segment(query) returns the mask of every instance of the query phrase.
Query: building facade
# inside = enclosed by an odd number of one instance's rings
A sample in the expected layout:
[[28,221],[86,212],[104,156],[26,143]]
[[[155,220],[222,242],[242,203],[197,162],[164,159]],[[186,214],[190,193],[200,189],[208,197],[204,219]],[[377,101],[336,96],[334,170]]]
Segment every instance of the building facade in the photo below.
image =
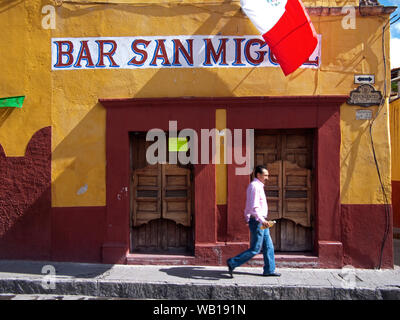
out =
[[399,146],[400,140],[399,121],[400,103],[399,86],[400,80],[399,76],[400,72],[400,68],[396,68],[391,70],[391,76],[392,86],[390,102],[390,132],[392,156],[392,197],[393,219],[393,232],[394,238],[400,238],[400,176],[399,165],[400,161]]
[[[349,265],[364,268],[393,268],[389,104],[386,96],[383,104],[365,107],[347,104],[351,92],[357,89],[355,75],[374,74],[374,89],[383,92],[390,84],[389,49],[390,30],[381,32],[395,8],[361,4],[357,1],[303,1],[319,37],[319,45],[309,61],[291,75],[285,77],[267,47],[260,40],[256,29],[241,11],[239,1],[202,0],[162,1],[10,1],[0,4],[0,25],[3,31],[0,43],[0,97],[26,96],[22,109],[0,107],[0,258],[113,263],[224,265],[227,258],[248,247],[249,235],[243,216],[246,188],[251,178],[243,159],[254,159],[254,165],[267,164],[271,177],[265,189],[269,206],[269,217],[278,221],[271,230],[278,266],[297,266],[327,268]],[[184,152],[173,152],[174,134],[190,133],[189,146],[198,146],[196,163],[185,162]],[[166,144],[166,160],[151,164],[147,153],[153,144],[145,139],[154,128]],[[358,110],[370,110],[373,117],[373,150],[369,133],[370,120],[358,117]],[[221,152],[222,161],[213,161],[212,147]],[[255,258],[253,264],[263,263]]]

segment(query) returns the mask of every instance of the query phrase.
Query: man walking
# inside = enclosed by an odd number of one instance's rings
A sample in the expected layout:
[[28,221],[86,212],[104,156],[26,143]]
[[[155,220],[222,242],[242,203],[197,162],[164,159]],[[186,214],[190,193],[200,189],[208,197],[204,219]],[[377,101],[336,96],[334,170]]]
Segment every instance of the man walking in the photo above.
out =
[[[244,213],[246,222],[248,222],[251,237],[250,242],[250,248],[234,257],[227,260],[227,264],[230,276],[233,277],[233,270],[237,267],[245,263],[261,251],[261,248],[264,247],[263,253],[264,261],[264,265],[263,276],[280,276],[280,274],[275,272],[275,265],[274,248],[272,240],[270,236],[269,228],[270,226],[267,220],[268,208],[264,189],[264,185],[268,179],[269,175],[267,168],[264,166],[256,166],[254,174],[255,178],[249,185],[247,188],[246,199],[246,205]],[[261,229],[261,226],[265,226],[265,229]]]

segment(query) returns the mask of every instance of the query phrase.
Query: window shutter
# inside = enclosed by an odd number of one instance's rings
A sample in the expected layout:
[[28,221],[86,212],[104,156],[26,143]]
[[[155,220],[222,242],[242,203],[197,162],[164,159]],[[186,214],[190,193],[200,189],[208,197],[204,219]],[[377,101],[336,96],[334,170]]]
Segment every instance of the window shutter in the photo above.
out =
[[299,167],[297,164],[291,162],[285,161],[283,163],[283,174],[284,178],[283,183],[283,217],[292,221],[305,227],[310,227],[311,223],[310,219],[311,213],[311,170]]
[[163,203],[162,208],[162,218],[169,219],[174,221],[178,224],[182,224],[184,226],[191,226],[191,184],[190,169],[182,168],[172,164],[162,164],[162,199]]
[[135,170],[133,174],[133,225],[138,226],[146,223],[151,220],[161,218],[161,164],[150,165],[142,169]]

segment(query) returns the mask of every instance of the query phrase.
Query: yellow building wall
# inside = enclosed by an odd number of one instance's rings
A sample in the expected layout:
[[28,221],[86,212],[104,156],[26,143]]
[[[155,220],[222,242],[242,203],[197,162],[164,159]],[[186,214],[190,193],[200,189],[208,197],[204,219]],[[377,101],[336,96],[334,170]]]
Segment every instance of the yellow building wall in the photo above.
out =
[[[216,205],[225,205],[227,202],[227,166],[224,155],[225,149],[225,139],[223,135],[220,135],[220,151],[219,149],[220,161],[216,165]],[[227,118],[226,109],[216,109],[216,124],[215,128],[221,132],[222,130],[226,129],[227,125]]]
[[[371,122],[367,120],[356,120],[356,111],[363,107],[344,105],[341,108],[341,132],[342,136],[341,147],[341,204],[383,204],[385,201],[375,163],[373,154],[370,131],[370,126]],[[390,144],[388,117],[388,102],[382,107],[372,127],[372,136],[378,165],[388,201],[391,203],[391,167]],[[370,107],[373,111],[373,117],[375,117],[379,107]]]
[[[300,69],[285,78],[280,68],[248,68],[108,70],[51,71],[51,38],[62,37],[100,37],[175,35],[258,35],[257,31],[240,10],[239,1],[225,2],[221,0],[199,1],[152,1],[147,4],[143,1],[114,1],[128,4],[75,4],[70,1],[56,7],[56,29],[48,30],[42,28],[42,8],[53,1],[32,0],[28,1],[1,1],[0,6],[0,29],[5,31],[0,36],[0,97],[25,95],[26,99],[22,109],[10,111],[0,110],[0,143],[8,156],[20,156],[24,154],[26,146],[33,134],[42,127],[52,126],[52,207],[75,206],[104,206],[106,201],[105,192],[105,123],[106,111],[98,102],[98,98],[130,98],[196,96],[275,96],[298,95],[347,95],[356,87],[353,83],[355,73],[373,73],[376,77],[375,89],[383,91],[384,72],[381,45],[381,30],[388,17],[369,16],[363,17],[357,16],[356,29],[342,29],[342,16],[310,16],[318,34],[322,34],[322,63],[319,69]],[[355,120],[355,108],[344,104],[341,109],[342,140],[341,159],[341,202],[348,204],[371,203],[383,203],[370,145],[367,127],[368,123]],[[388,192],[390,192],[390,151],[388,135],[388,114],[386,105],[375,122],[374,139],[380,167]],[[357,4],[357,1],[331,1],[304,1],[306,6],[335,6]],[[220,184],[218,203],[223,203],[226,196],[224,184]],[[389,52],[389,31],[386,36],[386,52]],[[78,190],[87,185],[87,192],[78,195]],[[217,173],[223,177],[224,172]]]
[[396,181],[400,181],[400,98],[390,103],[390,132],[391,136],[392,166],[392,180]]

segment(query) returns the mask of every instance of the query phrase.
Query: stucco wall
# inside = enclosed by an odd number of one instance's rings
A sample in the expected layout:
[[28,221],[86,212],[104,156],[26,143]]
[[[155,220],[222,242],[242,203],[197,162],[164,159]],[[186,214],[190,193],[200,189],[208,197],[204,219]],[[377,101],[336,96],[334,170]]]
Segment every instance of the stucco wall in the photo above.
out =
[[390,127],[391,139],[392,161],[392,180],[400,181],[400,98],[390,103]]
[[390,103],[390,124],[391,144],[392,172],[392,184],[393,192],[392,196],[393,206],[393,226],[400,229],[400,98]]

